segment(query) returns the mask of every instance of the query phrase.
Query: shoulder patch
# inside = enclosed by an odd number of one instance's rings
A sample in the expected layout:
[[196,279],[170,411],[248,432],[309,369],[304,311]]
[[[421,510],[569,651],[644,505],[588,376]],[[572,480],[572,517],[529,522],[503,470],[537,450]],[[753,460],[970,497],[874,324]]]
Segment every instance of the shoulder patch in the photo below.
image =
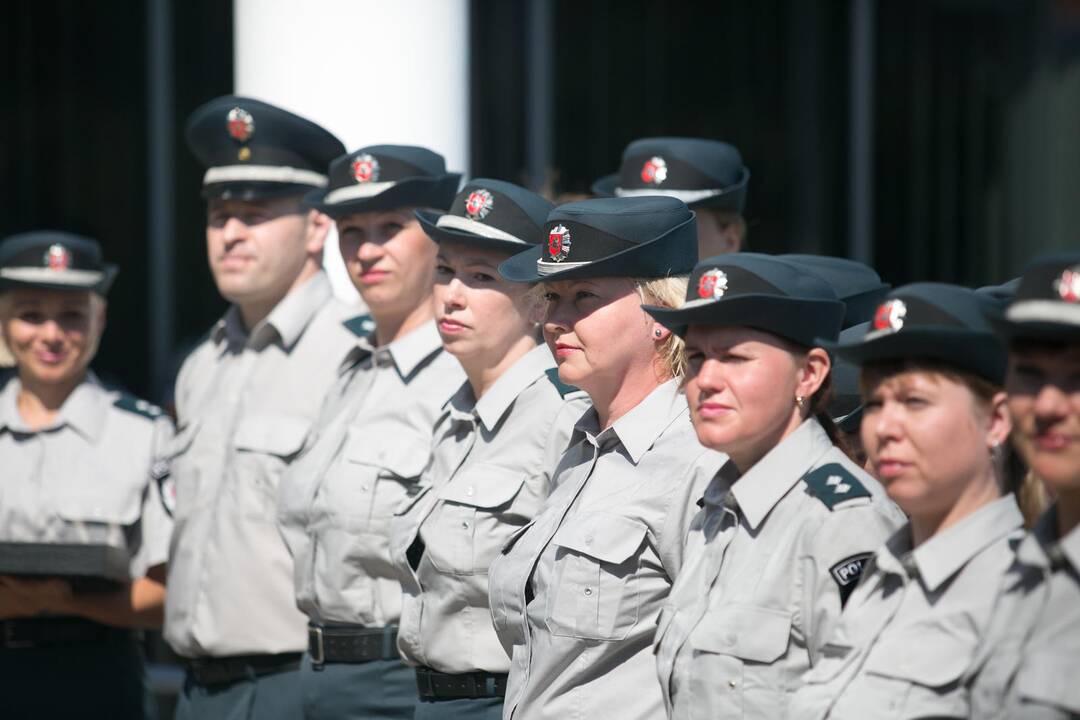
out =
[[575,392],[579,392],[579,388],[562,382],[559,377],[557,368],[549,368],[545,373],[549,381],[555,386],[561,397],[565,397],[570,394]]
[[123,393],[113,404],[113,406],[123,410],[137,414],[150,419],[155,419],[163,415],[163,410],[149,402],[128,393]]
[[370,335],[375,331],[375,322],[370,314],[363,314],[352,318],[343,322],[343,326],[357,336],[362,337]]
[[869,560],[873,557],[873,553],[867,552],[854,555],[844,559],[833,565],[830,569],[830,574],[838,586],[842,608],[855,588]]
[[803,479],[806,484],[806,492],[813,497],[817,498],[832,511],[839,505],[847,501],[858,498],[870,498],[871,494],[856,476],[839,463],[828,463],[809,472]]

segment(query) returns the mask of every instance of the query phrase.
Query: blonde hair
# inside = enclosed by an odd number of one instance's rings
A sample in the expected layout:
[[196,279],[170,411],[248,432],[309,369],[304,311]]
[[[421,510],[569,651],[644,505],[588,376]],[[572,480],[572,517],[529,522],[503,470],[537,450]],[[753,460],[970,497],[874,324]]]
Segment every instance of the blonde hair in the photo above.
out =
[[[655,305],[672,308],[679,308],[685,300],[688,277],[683,275],[658,278],[639,278],[633,279],[635,289],[643,304]],[[687,366],[684,340],[672,332],[665,340],[658,345],[657,350],[660,367],[664,374],[664,379],[671,378],[682,379],[685,375]]]

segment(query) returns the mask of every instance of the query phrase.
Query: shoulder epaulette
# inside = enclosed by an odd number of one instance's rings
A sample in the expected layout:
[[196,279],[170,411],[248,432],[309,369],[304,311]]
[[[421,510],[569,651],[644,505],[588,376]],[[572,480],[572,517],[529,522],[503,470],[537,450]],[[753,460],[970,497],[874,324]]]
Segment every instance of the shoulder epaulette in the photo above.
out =
[[370,314],[361,314],[341,323],[350,331],[359,337],[367,336],[373,333],[375,329],[375,322]]
[[545,373],[548,379],[555,387],[562,398],[572,393],[579,392],[579,388],[562,382],[559,376],[557,368],[551,368],[545,371]]
[[120,409],[137,414],[150,419],[155,419],[163,415],[163,410],[157,406],[149,402],[128,393],[123,393],[114,401],[113,406]]
[[839,463],[828,463],[809,472],[803,479],[807,486],[806,490],[809,495],[818,499],[831,510],[842,503],[857,498],[871,498],[871,493],[852,472]]

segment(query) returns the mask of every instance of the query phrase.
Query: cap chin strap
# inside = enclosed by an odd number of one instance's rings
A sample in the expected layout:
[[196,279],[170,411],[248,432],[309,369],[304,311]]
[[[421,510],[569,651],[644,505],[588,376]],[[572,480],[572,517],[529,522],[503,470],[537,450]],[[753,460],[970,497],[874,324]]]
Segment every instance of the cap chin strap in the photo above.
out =
[[690,190],[637,188],[631,189],[616,187],[614,192],[617,197],[663,196],[676,198],[688,204],[724,194],[727,190],[723,188],[696,190]]
[[1015,322],[1044,322],[1080,325],[1080,304],[1075,304],[1053,300],[1022,300],[1013,303],[1006,312],[1006,319]]
[[388,190],[396,185],[397,181],[387,181],[385,182],[368,182],[339,188],[328,192],[324,200],[325,204],[337,204],[351,200],[370,198]]
[[523,244],[530,244],[525,241],[509,233],[468,218],[447,214],[439,217],[436,223],[437,228],[447,228],[466,231],[486,238],[503,240]]
[[0,278],[14,281],[30,283],[43,283],[65,285],[69,285],[73,287],[89,287],[95,285],[103,279],[105,274],[101,271],[69,269],[65,270],[56,270],[45,267],[10,267],[0,269]]
[[324,187],[329,183],[326,176],[313,171],[285,166],[243,165],[211,167],[204,174],[203,185],[231,182],[273,182],[287,184],[296,184],[309,185],[315,187]]

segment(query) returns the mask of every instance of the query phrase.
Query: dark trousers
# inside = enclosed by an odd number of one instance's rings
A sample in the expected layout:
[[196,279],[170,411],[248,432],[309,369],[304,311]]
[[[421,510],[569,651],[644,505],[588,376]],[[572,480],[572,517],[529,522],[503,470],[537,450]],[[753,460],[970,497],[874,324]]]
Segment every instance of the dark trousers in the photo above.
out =
[[431,700],[420,699],[416,707],[414,720],[501,720],[503,708],[503,698],[499,697],[490,698]]
[[176,709],[175,720],[302,720],[300,673],[298,669],[257,676],[219,685],[201,685],[188,672]]
[[80,720],[142,720],[152,716],[150,697],[146,684],[143,653],[136,637],[132,635],[103,642],[12,649],[0,648],[0,687],[4,688],[0,702],[0,716],[7,720],[55,718],[76,718]]
[[417,698],[415,671],[400,660],[376,660],[360,663],[328,663],[318,670],[313,667],[310,654],[305,652],[300,671],[303,690],[303,712],[305,720],[412,720]]

